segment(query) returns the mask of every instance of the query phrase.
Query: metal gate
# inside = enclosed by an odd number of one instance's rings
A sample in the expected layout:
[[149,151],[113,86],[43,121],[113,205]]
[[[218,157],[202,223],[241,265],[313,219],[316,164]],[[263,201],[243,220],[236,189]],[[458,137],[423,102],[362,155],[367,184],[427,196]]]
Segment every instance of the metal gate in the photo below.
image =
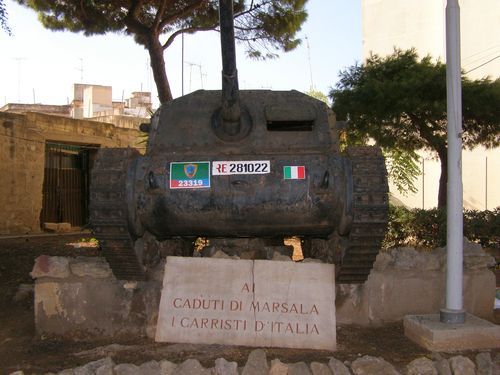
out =
[[73,226],[79,227],[83,226],[88,222],[89,178],[89,149],[81,146],[47,142],[45,150],[45,160],[43,194],[43,205],[41,213],[41,224],[48,222],[69,222]]

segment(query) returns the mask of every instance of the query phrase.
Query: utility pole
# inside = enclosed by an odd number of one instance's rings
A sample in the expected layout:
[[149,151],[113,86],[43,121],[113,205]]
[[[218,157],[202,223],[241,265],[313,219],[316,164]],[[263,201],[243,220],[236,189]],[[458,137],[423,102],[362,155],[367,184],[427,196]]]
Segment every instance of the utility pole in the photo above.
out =
[[181,36],[181,77],[181,93],[183,97],[184,95],[184,33],[182,33]]
[[486,155],[485,164],[485,210],[488,210],[488,158]]
[[425,209],[425,160],[426,159],[422,158],[422,209]]
[[450,324],[459,324],[465,322],[465,311],[463,307],[463,197],[462,174],[462,110],[461,106],[462,100],[460,54],[460,11],[458,0],[447,0],[446,13],[446,61],[447,95],[447,123],[448,161],[447,216],[447,260],[446,283],[446,307],[440,311],[440,322]]

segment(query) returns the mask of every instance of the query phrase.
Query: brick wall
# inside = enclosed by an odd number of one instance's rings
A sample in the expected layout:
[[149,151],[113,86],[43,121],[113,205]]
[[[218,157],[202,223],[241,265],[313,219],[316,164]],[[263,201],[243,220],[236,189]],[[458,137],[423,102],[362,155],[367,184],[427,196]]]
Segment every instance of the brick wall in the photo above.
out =
[[42,192],[43,186],[45,141],[79,144],[90,144],[100,147],[137,147],[137,141],[138,131],[131,129],[124,129],[116,128],[113,124],[67,118],[39,113],[32,113],[20,114],[0,112],[0,235],[13,234],[22,234],[40,232],[40,214],[42,207]]

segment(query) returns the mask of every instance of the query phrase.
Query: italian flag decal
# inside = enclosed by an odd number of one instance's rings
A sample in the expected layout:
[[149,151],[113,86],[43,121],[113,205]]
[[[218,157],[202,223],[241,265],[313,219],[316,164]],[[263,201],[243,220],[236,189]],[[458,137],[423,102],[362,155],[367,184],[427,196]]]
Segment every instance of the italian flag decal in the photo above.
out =
[[285,180],[290,179],[305,179],[305,166],[284,166],[284,178]]

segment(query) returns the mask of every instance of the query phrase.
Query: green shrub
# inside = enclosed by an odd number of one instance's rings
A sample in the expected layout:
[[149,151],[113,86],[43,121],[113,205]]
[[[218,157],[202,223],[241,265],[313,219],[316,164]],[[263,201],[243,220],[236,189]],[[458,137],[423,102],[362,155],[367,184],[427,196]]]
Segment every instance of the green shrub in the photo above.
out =
[[466,210],[464,214],[464,234],[468,239],[479,243],[484,247],[500,248],[500,206],[491,211],[484,211]]
[[[445,246],[446,242],[446,234],[447,220],[446,209],[411,209],[391,205],[389,208],[389,218],[388,229],[384,243],[384,248],[388,248],[400,246],[412,246],[430,248]],[[500,206],[492,211],[486,211],[464,210],[463,233],[471,241],[478,242],[484,247],[500,248]]]

